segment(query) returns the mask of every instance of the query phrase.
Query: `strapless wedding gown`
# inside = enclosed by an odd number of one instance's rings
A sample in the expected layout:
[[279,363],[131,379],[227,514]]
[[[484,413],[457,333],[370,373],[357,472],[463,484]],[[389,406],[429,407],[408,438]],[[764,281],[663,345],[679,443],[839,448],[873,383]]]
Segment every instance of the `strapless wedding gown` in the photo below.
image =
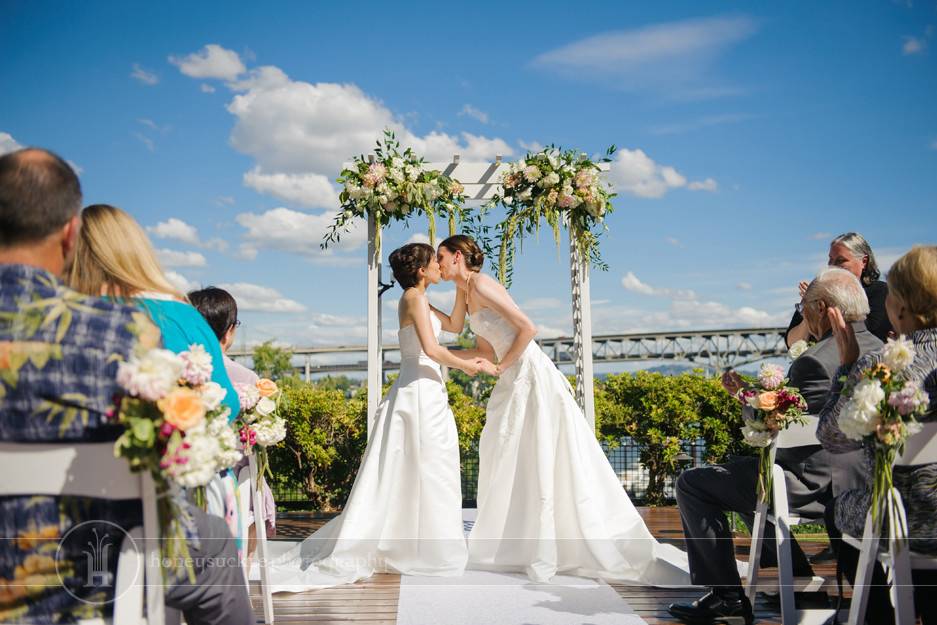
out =
[[[270,572],[273,591],[292,591],[367,578],[378,572],[444,576],[462,575],[467,557],[461,509],[462,503],[458,436],[439,365],[423,353],[414,325],[398,331],[401,354],[400,374],[379,406],[370,439],[343,512],[287,553],[273,558]],[[437,337],[441,326],[434,314],[430,318]]]
[[[558,573],[618,580],[637,584],[675,586],[690,585],[687,555],[675,547],[656,542],[619,481],[576,402],[567,379],[533,340],[516,363],[502,373],[490,396],[479,448],[478,512],[468,539],[469,567],[526,573],[533,581],[546,581]],[[493,310],[485,308],[470,316],[471,329],[492,344],[500,359],[508,351],[516,335],[515,329]]]

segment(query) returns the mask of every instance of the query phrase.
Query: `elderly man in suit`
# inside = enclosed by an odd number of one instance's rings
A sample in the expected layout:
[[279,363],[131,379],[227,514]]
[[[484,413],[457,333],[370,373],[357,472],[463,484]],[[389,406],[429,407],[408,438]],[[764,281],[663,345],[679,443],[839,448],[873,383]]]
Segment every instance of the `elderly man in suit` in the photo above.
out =
[[[692,469],[683,473],[676,483],[676,495],[685,534],[693,584],[710,587],[710,592],[691,604],[672,604],[669,609],[672,615],[689,623],[700,624],[720,621],[732,616],[748,624],[753,620],[751,604],[743,592],[735,561],[731,532],[725,510],[738,512],[751,528],[756,504],[757,459],[743,456],[722,465]],[[836,306],[853,326],[862,354],[882,347],[882,342],[868,331],[864,323],[869,307],[862,285],[854,275],[844,269],[830,268],[822,272],[811,282],[803,298],[803,313],[813,335],[822,338],[793,362],[788,373],[790,385],[798,388],[806,400],[809,414],[818,414],[823,407],[839,364],[838,350],[827,315],[827,309]],[[845,455],[835,457],[817,446],[777,450],[776,461],[785,471],[791,509],[802,517],[822,519],[826,503],[841,490],[851,487],[851,459]],[[812,576],[811,564],[794,540],[792,546],[795,576]],[[767,526],[762,561],[769,566],[776,561],[773,527]]]

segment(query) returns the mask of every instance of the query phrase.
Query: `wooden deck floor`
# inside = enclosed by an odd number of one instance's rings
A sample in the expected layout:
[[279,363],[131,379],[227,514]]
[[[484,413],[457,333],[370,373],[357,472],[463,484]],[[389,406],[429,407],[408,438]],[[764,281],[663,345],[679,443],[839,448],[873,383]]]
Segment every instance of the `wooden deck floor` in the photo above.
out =
[[[301,593],[274,595],[274,612],[277,623],[309,623],[317,625],[395,625],[399,596],[400,580],[398,575],[382,574],[357,583]],[[696,589],[657,589],[612,583],[610,584],[631,607],[651,625],[677,622],[667,613],[667,606],[674,601],[691,601],[701,594]],[[683,547],[683,533],[676,508],[640,508],[641,512],[652,532],[659,540]],[[330,517],[291,515],[278,520],[277,540],[295,540],[304,538],[324,523]],[[766,625],[780,624],[779,613],[760,599],[756,607],[756,622]],[[814,566],[816,574],[825,578],[824,589],[835,599],[835,565]],[[800,542],[808,554],[819,552],[826,546],[825,537],[812,537]],[[737,557],[742,560],[748,560],[748,538],[738,538],[735,542]],[[252,583],[251,594],[259,624],[263,619],[258,586]],[[777,587],[774,569],[765,569],[762,588]]]

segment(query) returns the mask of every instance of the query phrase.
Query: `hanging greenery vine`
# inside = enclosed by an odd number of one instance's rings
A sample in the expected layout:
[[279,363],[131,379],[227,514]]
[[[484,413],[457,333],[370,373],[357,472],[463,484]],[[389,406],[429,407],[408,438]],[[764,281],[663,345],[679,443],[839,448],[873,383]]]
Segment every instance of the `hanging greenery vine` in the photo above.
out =
[[463,218],[464,190],[462,184],[438,171],[425,169],[425,159],[417,156],[411,148],[402,151],[393,131],[385,130],[383,139],[376,142],[373,161],[363,155],[354,158],[351,167],[343,169],[337,181],[344,186],[340,194],[341,209],[320,244],[323,249],[339,241],[342,234],[348,232],[352,220],[374,215],[379,227],[376,242],[377,249],[380,250],[380,228],[393,221],[407,222],[413,213],[427,215],[430,244],[435,245],[437,216],[447,217],[450,234],[454,234]]
[[497,261],[499,280],[506,285],[510,284],[516,245],[528,235],[538,233],[544,220],[552,231],[557,248],[560,244],[560,227],[565,224],[571,231],[572,240],[584,258],[588,258],[592,265],[606,271],[608,266],[602,261],[598,241],[601,231],[606,229],[603,218],[614,209],[611,200],[615,195],[607,184],[601,180],[599,163],[609,162],[616,149],[613,144],[602,158],[594,160],[575,150],[562,150],[552,145],[537,153],[528,153],[524,159],[511,164],[501,177],[501,189],[485,206],[485,210],[501,205],[507,210],[504,220],[495,227],[499,242],[496,260],[490,230],[477,219],[469,222],[469,228],[492,262]]

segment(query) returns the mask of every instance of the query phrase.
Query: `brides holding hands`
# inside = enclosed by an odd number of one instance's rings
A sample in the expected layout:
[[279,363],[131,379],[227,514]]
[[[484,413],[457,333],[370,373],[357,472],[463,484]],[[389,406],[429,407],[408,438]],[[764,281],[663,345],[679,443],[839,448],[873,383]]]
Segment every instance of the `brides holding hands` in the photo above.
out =
[[537,329],[499,282],[480,272],[484,257],[474,240],[461,234],[443,240],[437,251],[442,278],[454,282],[465,302],[477,348],[458,353],[478,360],[483,371],[499,378],[491,393],[479,447],[478,512],[468,540],[469,567],[482,569],[524,572],[534,581],[546,581],[560,573],[654,585],[677,586],[690,584],[686,554],[671,545],[657,543],[629,499],[576,402],[567,379],[533,340]]

